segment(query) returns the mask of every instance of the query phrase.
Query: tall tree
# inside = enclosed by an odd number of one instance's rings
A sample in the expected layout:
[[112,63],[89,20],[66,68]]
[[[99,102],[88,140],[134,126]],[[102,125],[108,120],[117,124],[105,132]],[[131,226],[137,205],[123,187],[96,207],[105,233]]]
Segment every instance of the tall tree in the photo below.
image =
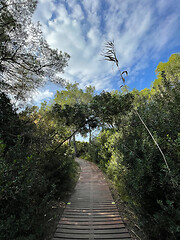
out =
[[92,99],[94,95],[94,92],[95,88],[91,86],[87,86],[84,92],[80,87],[79,89],[79,84],[77,83],[73,84],[69,83],[65,85],[67,86],[66,87],[65,90],[59,91],[57,91],[54,99],[53,102],[62,105],[60,106],[68,105],[72,105],[81,103],[88,104],[89,104]]
[[180,54],[178,53],[174,54],[172,54],[167,62],[160,62],[157,67],[156,70],[157,78],[153,83],[153,88],[157,90],[158,88],[158,86],[162,85],[163,76],[162,73],[164,72],[167,78],[173,83],[173,82],[178,80],[180,76]]
[[[71,133],[75,151],[75,153],[77,148],[76,145],[75,136],[77,133],[81,133],[84,137],[86,135],[89,130],[90,136],[91,136],[91,129],[92,129],[96,126],[96,122],[92,116],[91,117],[90,109],[89,107],[94,94],[94,87],[90,86],[86,87],[85,91],[81,90],[83,89],[78,88],[78,83],[74,83],[76,84],[67,84],[66,89],[61,91],[57,91],[57,92],[53,101],[53,104],[55,104],[54,111],[58,109],[62,109],[60,110],[61,114],[60,113],[61,117],[65,117],[70,129],[71,129]],[[91,142],[91,137],[90,139]]]
[[112,92],[107,92],[103,91],[98,95],[94,96],[93,100],[91,102],[91,109],[94,116],[99,119],[99,122],[101,122],[101,127],[103,128],[107,128],[120,127],[122,118],[121,120],[122,115],[126,113],[132,108],[133,96],[133,95],[129,93],[125,95],[120,94],[116,91]]
[[91,86],[87,86],[85,90],[80,89],[78,83],[73,84],[69,83],[70,84],[66,84],[66,86],[65,90],[59,91],[58,90],[53,101],[53,103],[60,104],[63,109],[65,105],[69,105],[72,106],[78,104],[86,104],[88,108],[93,98],[95,89],[95,88]]
[[39,24],[34,24],[31,19],[37,3],[37,0],[1,0],[0,5],[0,85],[0,90],[7,93],[15,96],[18,98],[22,98],[26,97],[28,93],[41,86],[47,81],[63,84],[63,79],[57,74],[64,71],[62,70],[67,66],[67,62],[69,58],[69,55],[58,50],[51,49],[42,35]]

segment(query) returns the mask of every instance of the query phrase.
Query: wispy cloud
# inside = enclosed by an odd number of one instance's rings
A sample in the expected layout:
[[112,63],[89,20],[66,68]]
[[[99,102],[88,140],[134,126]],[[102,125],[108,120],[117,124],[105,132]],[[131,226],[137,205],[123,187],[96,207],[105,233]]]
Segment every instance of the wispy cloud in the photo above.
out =
[[31,100],[37,104],[38,104],[43,100],[48,100],[53,97],[54,94],[52,94],[54,93],[48,90],[43,90],[45,91],[41,90],[42,91],[38,90],[31,96]]
[[116,73],[115,68],[112,72],[112,65],[102,60],[101,51],[105,41],[115,39],[117,54],[120,60],[120,66],[129,70],[133,79],[133,74],[139,74],[137,73],[148,66],[149,60],[155,58],[168,48],[178,46],[180,37],[179,27],[180,29],[180,0],[174,0],[170,1],[164,0],[154,0],[150,1],[146,0],[106,0],[102,1],[98,0],[95,1],[91,0],[62,0],[58,1],[48,0],[39,0],[38,6],[34,18],[41,21],[44,34],[50,46],[68,52],[71,56],[68,67],[65,72],[64,77],[71,82],[78,81],[81,87],[91,84],[95,86],[97,90],[108,89],[113,89],[115,86],[112,80]]

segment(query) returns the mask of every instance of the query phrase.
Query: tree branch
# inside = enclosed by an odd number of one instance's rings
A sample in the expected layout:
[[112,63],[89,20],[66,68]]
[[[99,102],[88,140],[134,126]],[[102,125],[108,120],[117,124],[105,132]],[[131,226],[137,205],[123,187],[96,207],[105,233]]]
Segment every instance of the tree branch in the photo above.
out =
[[61,145],[62,147],[62,143],[63,144],[68,140],[76,133],[82,128],[80,126],[77,130],[76,128],[76,131],[75,131],[69,136],[60,143],[53,151],[54,154]]

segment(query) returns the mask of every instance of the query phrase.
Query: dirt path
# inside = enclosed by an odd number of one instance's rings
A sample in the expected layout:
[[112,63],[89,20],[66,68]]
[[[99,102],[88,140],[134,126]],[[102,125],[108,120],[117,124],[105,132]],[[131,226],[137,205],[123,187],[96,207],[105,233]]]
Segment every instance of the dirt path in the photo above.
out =
[[130,240],[131,238],[119,214],[116,206],[113,200],[108,186],[104,177],[102,173],[95,164],[80,159],[76,159],[81,168],[80,178],[79,179],[74,192],[71,197],[63,214],[57,226],[56,231],[52,240],[66,240],[95,239],[113,239]]

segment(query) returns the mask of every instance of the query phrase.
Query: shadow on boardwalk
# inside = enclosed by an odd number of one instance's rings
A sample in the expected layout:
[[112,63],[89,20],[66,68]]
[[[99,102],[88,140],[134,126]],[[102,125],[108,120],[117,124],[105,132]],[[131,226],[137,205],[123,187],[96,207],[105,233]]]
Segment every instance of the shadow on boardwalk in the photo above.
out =
[[126,240],[131,239],[130,235],[123,222],[119,214],[116,206],[111,195],[109,188],[105,179],[102,173],[95,164],[80,159],[75,160],[78,162],[81,168],[80,178],[77,184],[74,192],[71,197],[57,226],[56,231],[52,240],[68,240],[91,239],[122,239]]

